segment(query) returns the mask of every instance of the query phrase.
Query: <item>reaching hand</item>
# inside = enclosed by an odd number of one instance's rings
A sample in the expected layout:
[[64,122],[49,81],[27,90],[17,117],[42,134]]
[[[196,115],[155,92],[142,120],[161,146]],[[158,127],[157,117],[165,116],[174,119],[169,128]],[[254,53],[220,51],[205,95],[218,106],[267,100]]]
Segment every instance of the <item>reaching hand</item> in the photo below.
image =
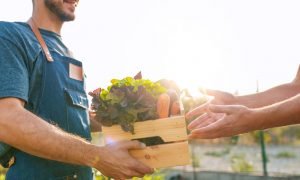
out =
[[221,91],[215,90],[213,90],[207,89],[206,92],[207,95],[212,96],[215,98],[206,103],[197,107],[186,114],[186,118],[189,119],[193,118],[193,117],[201,115],[206,112],[207,112],[207,108],[209,104],[222,105],[227,104],[225,105],[234,104],[235,102],[235,96],[229,93]]
[[234,104],[235,102],[235,96],[232,94],[227,92],[216,90],[207,89],[206,92],[207,95],[212,96],[215,98],[210,102],[213,104]]
[[101,157],[105,157],[103,158],[99,158],[99,159],[96,165],[96,168],[101,171],[101,173],[108,177],[109,177],[113,178],[117,180],[122,179],[126,179],[134,177],[142,177],[146,174],[150,174],[153,173],[153,169],[148,167],[132,157],[129,153],[128,151],[132,149],[143,149],[144,145],[141,143],[137,141],[124,141],[117,143],[108,145],[104,147],[103,148],[101,152]]
[[260,123],[252,123],[256,119],[252,116],[254,111],[254,110],[241,105],[207,105],[207,109],[208,113],[206,113],[199,117],[194,120],[188,127],[191,131],[191,133],[188,137],[192,139],[195,138],[209,139],[223,137],[227,137],[247,132],[258,129],[254,127]]

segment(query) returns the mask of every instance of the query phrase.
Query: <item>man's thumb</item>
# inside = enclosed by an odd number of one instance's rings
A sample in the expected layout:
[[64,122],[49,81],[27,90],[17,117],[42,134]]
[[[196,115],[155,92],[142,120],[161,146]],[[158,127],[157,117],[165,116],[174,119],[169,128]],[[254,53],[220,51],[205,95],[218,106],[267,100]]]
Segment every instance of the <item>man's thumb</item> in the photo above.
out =
[[232,105],[215,105],[211,104],[211,106],[210,104],[208,108],[211,112],[216,113],[221,113],[230,114],[234,111],[234,107],[233,109]]
[[131,141],[127,142],[126,143],[124,146],[125,148],[129,150],[132,149],[143,149],[147,146],[145,144],[140,142],[136,140],[135,141]]

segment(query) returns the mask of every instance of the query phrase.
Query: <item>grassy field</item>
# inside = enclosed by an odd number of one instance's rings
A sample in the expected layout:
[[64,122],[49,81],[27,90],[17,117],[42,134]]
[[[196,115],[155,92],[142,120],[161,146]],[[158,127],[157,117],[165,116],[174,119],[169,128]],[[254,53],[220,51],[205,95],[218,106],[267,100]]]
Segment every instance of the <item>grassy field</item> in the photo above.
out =
[[[240,173],[259,174],[263,174],[262,165],[261,151],[260,146],[256,145],[249,146],[243,145],[212,145],[194,144],[190,146],[193,157],[194,166],[178,167],[176,168],[185,171],[214,171],[227,172]],[[300,175],[299,169],[300,165],[300,155],[299,146],[283,145],[268,145],[266,149],[268,161],[267,165],[267,169],[270,174],[279,175]]]

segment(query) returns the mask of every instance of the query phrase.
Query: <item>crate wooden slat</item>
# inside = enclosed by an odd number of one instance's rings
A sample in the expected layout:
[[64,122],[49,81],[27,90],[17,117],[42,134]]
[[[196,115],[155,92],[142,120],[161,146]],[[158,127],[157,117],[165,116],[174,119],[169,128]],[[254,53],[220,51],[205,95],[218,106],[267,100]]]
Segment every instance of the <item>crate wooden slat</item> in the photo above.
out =
[[132,156],[138,159],[142,162],[153,168],[161,168],[165,167],[178,166],[190,164],[189,150],[187,141],[182,141],[184,142],[179,142],[167,144],[158,145],[154,146],[150,146],[143,150],[132,150],[129,152],[133,155]]
[[119,125],[115,125],[111,127],[103,127],[102,130],[105,136],[106,143],[117,142],[117,141],[137,139],[158,136],[162,138],[166,144],[157,145],[153,146],[149,146],[142,150],[131,150],[130,153],[135,157],[144,163],[151,167],[156,168],[169,167],[173,166],[186,165],[190,163],[188,142],[187,141],[187,137],[186,124],[184,116],[174,116],[176,117],[163,118],[165,119],[150,120],[142,122],[137,122],[134,124],[135,134],[131,134],[130,132],[124,132]]
[[149,137],[160,136],[164,141],[165,142],[169,142],[186,140],[187,138],[186,125],[185,120],[183,116],[176,116],[174,117],[154,120],[150,120],[142,122],[137,122],[134,124],[135,134],[131,134],[130,132],[126,132],[121,129],[121,126],[117,125],[110,127],[103,127],[102,130],[105,135],[108,142],[111,141],[129,140],[134,139]]

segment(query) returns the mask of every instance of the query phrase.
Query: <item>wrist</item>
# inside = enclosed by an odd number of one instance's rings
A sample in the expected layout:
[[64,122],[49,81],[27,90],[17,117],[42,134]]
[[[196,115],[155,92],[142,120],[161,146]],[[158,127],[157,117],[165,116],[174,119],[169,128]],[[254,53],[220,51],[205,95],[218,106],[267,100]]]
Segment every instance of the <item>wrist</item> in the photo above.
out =
[[87,144],[89,145],[85,148],[87,149],[82,152],[84,153],[83,156],[82,160],[83,160],[82,164],[86,165],[84,166],[95,167],[98,162],[100,161],[102,153],[101,154],[102,148],[102,147],[95,145],[91,144]]
[[252,125],[251,129],[252,127],[251,131],[258,130],[262,130],[266,128],[265,125],[265,115],[264,111],[260,108],[251,108],[251,114],[250,116],[252,117],[252,121],[253,121],[255,122],[250,122],[250,124]]
[[279,114],[277,114],[278,110],[277,108],[263,107],[261,108],[257,108],[253,109],[253,120],[257,122],[254,122],[253,125],[255,126],[255,130],[264,130],[269,128],[276,127],[276,123],[279,116]]
[[261,112],[257,109],[251,108],[249,108],[245,106],[239,105],[242,107],[244,107],[244,110],[241,112],[240,113],[241,124],[242,132],[249,132],[261,129],[263,125],[261,120],[264,119],[262,116]]

